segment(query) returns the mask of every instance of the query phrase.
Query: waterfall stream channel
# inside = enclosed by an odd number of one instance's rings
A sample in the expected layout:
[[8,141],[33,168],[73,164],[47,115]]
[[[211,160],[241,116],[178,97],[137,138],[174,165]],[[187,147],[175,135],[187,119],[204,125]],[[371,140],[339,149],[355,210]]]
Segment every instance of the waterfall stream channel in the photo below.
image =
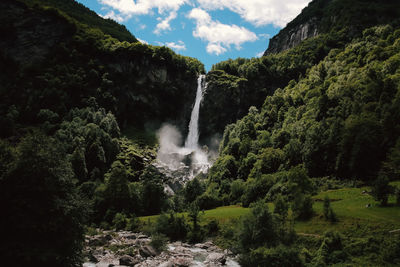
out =
[[160,145],[158,153],[157,160],[154,164],[158,169],[161,172],[165,175],[167,179],[164,184],[164,186],[166,193],[171,195],[182,187],[188,181],[192,179],[201,173],[206,174],[211,166],[209,159],[207,148],[201,148],[198,143],[199,139],[199,127],[200,107],[204,91],[207,85],[205,81],[205,75],[200,75],[197,80],[197,85],[196,96],[191,115],[188,132],[184,146],[180,146],[180,144],[182,137],[179,132],[175,127],[166,124],[161,127],[158,134]]

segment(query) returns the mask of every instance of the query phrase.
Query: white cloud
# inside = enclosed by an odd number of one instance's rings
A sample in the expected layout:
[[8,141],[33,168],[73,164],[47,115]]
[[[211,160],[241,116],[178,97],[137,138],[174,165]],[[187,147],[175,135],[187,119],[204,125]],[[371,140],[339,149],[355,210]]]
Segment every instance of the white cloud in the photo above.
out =
[[171,11],[173,12],[170,12],[169,16],[162,20],[161,18],[158,18],[160,22],[157,24],[155,29],[153,32],[158,35],[162,33],[162,31],[166,31],[171,30],[170,22],[177,17],[177,13],[175,11]]
[[104,16],[100,15],[102,17],[106,19],[112,19],[120,23],[124,22],[125,21],[131,17],[128,15],[122,16],[124,15],[117,14],[112,10],[110,11],[105,15]]
[[198,24],[206,24],[211,22],[211,16],[205,11],[199,8],[193,8],[189,14],[188,13],[188,18],[194,19],[196,20]]
[[136,37],[137,40],[143,44],[149,44],[147,41],[140,39]]
[[262,51],[258,53],[257,52],[256,57],[258,57],[258,58],[263,56],[265,51]]
[[259,34],[258,36],[263,39],[267,39],[271,37],[270,34]]
[[225,48],[220,44],[213,43],[209,43],[206,48],[206,51],[210,54],[214,54],[219,55],[224,53],[228,50]]
[[[162,31],[171,30],[170,22],[177,17],[177,12],[182,5],[190,3],[190,0],[126,0],[99,0],[102,4],[112,8],[116,10],[122,14],[117,15],[122,18],[121,22],[128,19],[134,15],[144,15],[153,14],[153,9],[157,9],[159,15],[163,15],[168,14],[168,16],[161,18],[154,31],[157,34],[161,34]],[[115,17],[115,12],[111,11]]]
[[272,24],[279,27],[283,27],[298,15],[301,11],[311,0],[234,0],[197,0],[201,8],[209,10],[228,9],[240,15],[245,20],[256,26],[261,26],[269,24]]
[[240,27],[236,25],[231,25],[223,24],[218,21],[213,21],[211,17],[207,12],[199,8],[195,8],[188,14],[188,18],[196,20],[196,28],[193,32],[193,36],[201,39],[208,42],[206,49],[208,53],[213,54],[219,55],[225,52],[233,45],[239,50],[244,42],[251,42],[257,40],[258,38],[256,34],[243,27]]
[[157,8],[159,14],[163,14],[166,11],[178,10],[181,6],[189,2],[188,0],[135,0],[137,1],[131,0],[99,0],[103,4],[109,6],[117,10],[122,13],[127,14],[136,14],[143,15],[151,13],[151,10]]
[[186,47],[184,42],[180,40],[177,43],[173,42],[169,42],[165,43],[166,46],[177,51],[186,50]]
[[180,40],[175,43],[176,42],[168,42],[164,43],[157,41],[155,42],[160,46],[165,46],[177,51],[186,50],[186,46],[184,42]]

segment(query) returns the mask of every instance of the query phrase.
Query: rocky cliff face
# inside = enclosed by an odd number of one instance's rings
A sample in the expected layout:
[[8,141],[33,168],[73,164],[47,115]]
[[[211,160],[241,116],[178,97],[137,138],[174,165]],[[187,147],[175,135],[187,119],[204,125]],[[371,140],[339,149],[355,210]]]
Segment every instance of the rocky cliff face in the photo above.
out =
[[273,37],[270,41],[268,49],[265,54],[278,53],[287,50],[296,46],[306,39],[311,38],[317,36],[319,32],[317,24],[317,18],[312,18],[306,22],[289,29],[285,32],[283,32]]
[[306,39],[323,34],[331,34],[346,29],[348,41],[360,36],[363,30],[370,27],[381,24],[398,24],[400,2],[396,0],[374,1],[376,0],[312,0],[309,4],[301,13],[275,36],[270,41],[269,46],[264,55],[278,53],[287,50],[296,46]]
[[[0,80],[3,88],[0,92],[0,97],[4,100],[0,108],[0,116],[6,113],[10,106],[18,103],[17,109],[23,118],[29,118],[29,123],[33,122],[40,109],[48,109],[56,113],[61,117],[71,108],[85,106],[90,98],[94,98],[98,105],[115,114],[122,128],[128,124],[140,126],[150,122],[155,127],[164,122],[170,122],[179,126],[184,134],[187,130],[197,85],[197,77],[201,68],[200,62],[177,55],[166,47],[153,47],[138,43],[122,43],[90,25],[84,25],[53,8],[37,6],[29,6],[22,2],[11,0],[2,0],[0,4],[1,13],[0,18],[0,69],[5,69],[0,74]],[[6,72],[12,65],[13,71]]]

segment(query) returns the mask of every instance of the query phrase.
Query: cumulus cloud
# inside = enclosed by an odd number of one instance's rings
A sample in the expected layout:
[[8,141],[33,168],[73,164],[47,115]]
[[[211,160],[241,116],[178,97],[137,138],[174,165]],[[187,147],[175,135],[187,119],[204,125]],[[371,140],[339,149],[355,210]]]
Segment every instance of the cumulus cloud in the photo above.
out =
[[161,0],[135,0],[137,1],[131,0],[100,0],[102,4],[109,6],[117,10],[122,13],[127,14],[137,14],[142,15],[149,14],[153,9],[157,8],[159,13],[162,14],[167,11],[167,12],[172,10],[177,11],[183,5],[190,2],[187,0],[167,0],[169,1]]
[[179,41],[175,43],[176,42],[166,42],[165,45],[170,48],[178,51],[185,50],[186,50],[186,47],[184,42],[180,40]]
[[208,10],[228,9],[240,15],[245,20],[256,26],[263,26],[268,24],[272,24],[278,27],[283,27],[290,21],[296,17],[301,11],[311,0],[284,0],[286,1],[278,0],[245,0],[247,1],[239,0],[197,0],[201,8]]
[[147,41],[140,39],[136,37],[136,39],[140,42],[144,44],[149,44]]
[[219,55],[224,53],[228,50],[221,45],[222,44],[209,43],[206,48],[206,51],[210,54],[214,54]]
[[263,39],[267,39],[271,37],[270,34],[259,34],[258,36]]
[[262,51],[258,53],[257,52],[256,57],[258,57],[258,58],[263,56],[265,51]]
[[157,9],[159,15],[163,15],[168,14],[165,18],[160,18],[160,23],[158,23],[154,31],[157,34],[161,34],[162,31],[171,30],[170,22],[177,17],[177,12],[183,4],[188,4],[190,0],[135,0],[98,0],[104,5],[110,7],[120,12],[120,15],[116,15],[112,10],[114,16],[122,18],[121,22],[128,19],[134,15],[145,15],[152,14],[154,9]]
[[196,20],[196,28],[193,32],[193,36],[201,39],[208,42],[206,49],[208,53],[213,54],[219,55],[225,52],[233,45],[239,50],[244,42],[249,42],[256,41],[258,38],[256,34],[250,31],[244,27],[240,27],[236,25],[231,25],[223,24],[218,21],[213,21],[210,15],[205,11],[199,8],[193,8],[188,15],[188,18]]
[[157,41],[156,44],[160,46],[165,46],[177,51],[186,50],[186,46],[184,42],[180,40],[176,42],[167,42],[165,43]]
[[173,11],[171,12],[170,12],[169,16],[164,19],[158,18],[160,22],[157,24],[155,29],[153,32],[158,35],[165,31],[171,30],[170,22],[177,17],[177,12]]
[[105,15],[104,16],[100,15],[102,17],[106,19],[112,19],[120,23],[124,22],[125,21],[131,17],[128,15],[124,16],[120,14],[117,14],[112,10],[110,11]]

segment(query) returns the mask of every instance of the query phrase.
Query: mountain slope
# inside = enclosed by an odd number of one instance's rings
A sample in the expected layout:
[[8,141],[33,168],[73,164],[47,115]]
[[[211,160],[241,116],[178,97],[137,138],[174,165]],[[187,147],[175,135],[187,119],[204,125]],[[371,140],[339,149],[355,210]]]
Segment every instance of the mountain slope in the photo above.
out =
[[30,6],[39,5],[44,7],[48,7],[55,8],[63,12],[69,16],[75,19],[81,23],[85,24],[91,27],[100,29],[103,33],[108,34],[113,37],[121,41],[135,42],[139,41],[126,29],[126,27],[110,19],[103,19],[93,11],[89,9],[83,5],[73,0],[23,0],[24,3]]
[[[146,123],[159,123],[170,120],[175,122],[185,131],[190,115],[191,106],[195,96],[197,74],[204,71],[204,67],[198,60],[178,55],[168,48],[149,46],[138,42],[134,43],[120,42],[99,30],[76,20],[55,8],[33,5],[28,6],[18,1],[2,1],[0,5],[3,11],[0,17],[2,27],[0,29],[1,33],[5,38],[0,39],[1,74],[2,84],[0,90],[2,101],[0,111],[3,119],[13,105],[19,114],[14,123],[28,124],[37,123],[37,114],[42,109],[48,109],[62,117],[73,107],[85,107],[90,99],[94,98],[99,106],[114,113],[118,118],[121,125],[134,124],[141,127]],[[66,2],[76,3],[71,0]]]
[[[362,36],[363,30],[371,26],[388,23],[396,27],[400,24],[400,2],[389,0],[376,2],[371,0],[347,1],[338,0],[328,1],[314,0],[304,9],[300,15],[279,33],[271,43],[272,48],[260,58],[228,60],[215,64],[208,76],[209,85],[202,104],[202,115],[200,119],[201,138],[206,139],[216,133],[221,134],[225,126],[236,121],[246,114],[250,106],[260,108],[267,96],[272,94],[276,89],[286,87],[291,80],[298,80],[306,75],[307,70],[325,58],[332,49],[342,48],[353,40]],[[232,99],[227,103],[215,101],[216,97],[222,92],[222,86],[225,96]],[[231,75],[229,79],[225,79],[227,75]],[[234,81],[228,84],[227,80]],[[212,110],[212,114],[207,111]]]
[[369,0],[358,0],[354,1],[340,0],[313,0],[301,13],[301,14],[292,21],[274,37],[270,41],[269,46],[264,55],[274,53],[278,53],[294,47],[300,44],[304,40],[318,35],[340,30],[344,28],[348,28],[348,34],[349,40],[353,38],[361,35],[363,29],[376,25],[390,23],[399,20],[400,12],[400,5],[398,1],[394,0],[375,1]]

